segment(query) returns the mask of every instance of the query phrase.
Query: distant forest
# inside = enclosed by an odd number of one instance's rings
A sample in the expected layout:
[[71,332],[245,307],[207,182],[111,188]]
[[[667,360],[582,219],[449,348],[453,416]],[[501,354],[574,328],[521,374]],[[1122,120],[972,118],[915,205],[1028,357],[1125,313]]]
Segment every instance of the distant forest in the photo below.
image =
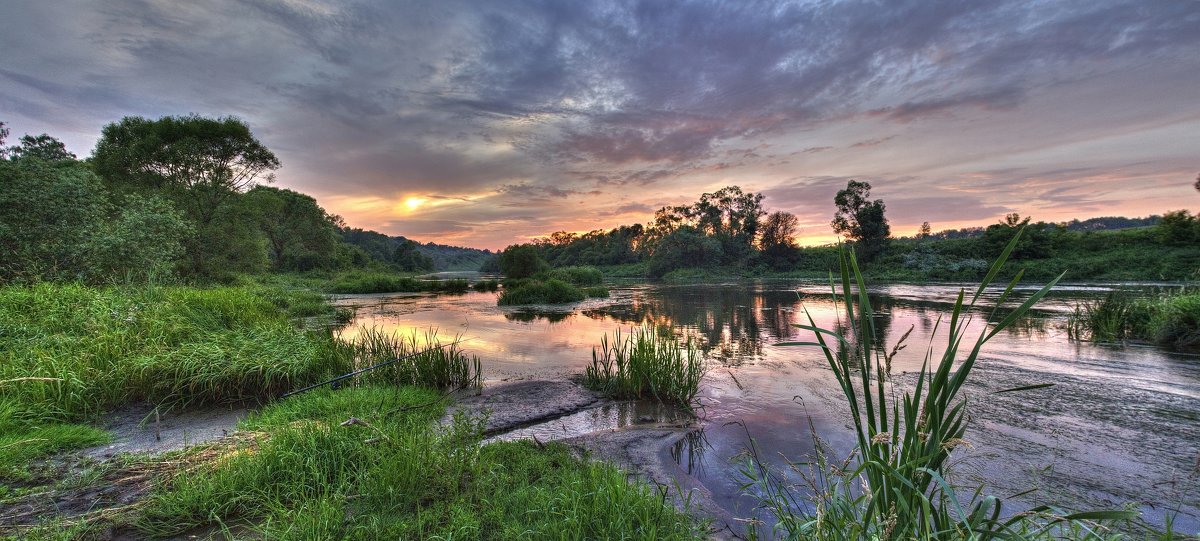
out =
[[245,123],[235,118],[209,118],[194,115],[155,119],[128,117],[104,127],[92,156],[81,160],[59,140],[47,134],[22,136],[13,146],[5,146],[8,130],[0,122],[0,254],[0,283],[28,283],[53,279],[97,283],[155,281],[228,282],[243,274],[371,269],[415,272],[474,269],[495,256],[488,251],[426,243],[347,226],[339,216],[329,214],[309,195],[269,186],[281,162],[253,136]]

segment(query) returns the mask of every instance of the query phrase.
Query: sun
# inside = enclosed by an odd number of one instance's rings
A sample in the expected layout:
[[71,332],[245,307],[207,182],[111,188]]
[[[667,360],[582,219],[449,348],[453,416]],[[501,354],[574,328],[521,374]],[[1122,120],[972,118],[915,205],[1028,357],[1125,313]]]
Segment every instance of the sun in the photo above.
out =
[[426,202],[426,198],[414,197],[410,197],[404,200],[404,204],[408,209],[410,211],[415,211],[420,207]]

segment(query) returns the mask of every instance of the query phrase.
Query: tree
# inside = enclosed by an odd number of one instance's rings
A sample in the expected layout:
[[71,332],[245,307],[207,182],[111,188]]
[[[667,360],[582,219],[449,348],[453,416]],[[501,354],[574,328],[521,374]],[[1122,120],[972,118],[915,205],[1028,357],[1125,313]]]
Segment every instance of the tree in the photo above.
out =
[[193,223],[195,234],[186,244],[189,263],[187,272],[213,277],[213,273],[224,276],[235,270],[252,272],[266,265],[265,240],[255,234],[254,217],[229,204],[258,180],[273,181],[271,172],[280,166],[279,160],[253,136],[244,121],[231,117],[215,119],[191,115],[150,120],[140,117],[128,117],[104,127],[93,155],[94,168],[110,186],[121,192],[144,192],[162,195],[175,203]]
[[254,220],[265,237],[272,267],[276,270],[303,271],[336,266],[337,246],[340,240],[335,224],[336,217],[330,215],[310,196],[293,191],[265,186],[257,186],[245,194],[242,203]]
[[116,215],[87,241],[90,254],[88,266],[94,281],[136,280],[141,281],[167,278],[174,274],[175,268],[184,252],[183,240],[191,237],[191,228],[184,216],[174,205],[158,196],[145,196],[133,194],[125,197]]
[[922,239],[927,239],[931,237],[931,227],[930,222],[926,221],[921,224],[917,234],[917,238]]
[[763,257],[770,266],[777,269],[783,269],[791,265],[795,264],[799,251],[795,242],[795,237],[798,231],[798,219],[792,214],[786,212],[778,211],[768,215],[762,224],[759,244]]
[[84,278],[89,266],[90,255],[87,241],[91,235],[105,229],[105,217],[108,210],[101,181],[81,162],[50,162],[34,159],[15,161],[0,160],[0,255],[0,281],[72,280]]
[[250,188],[259,178],[269,182],[273,180],[272,172],[281,166],[276,156],[256,139],[243,121],[233,117],[214,119],[191,115],[150,120],[140,117],[128,117],[104,127],[92,158],[96,171],[109,182],[128,187],[161,190],[177,201],[201,227],[207,226],[225,203],[236,194]]
[[1055,228],[1050,224],[1041,221],[1031,224],[1031,217],[1022,218],[1018,213],[1011,213],[1006,215],[1001,223],[988,226],[984,231],[982,239],[982,244],[988,252],[979,254],[983,258],[993,257],[1004,249],[1018,232],[1024,230],[1020,239],[1010,255],[1013,260],[1028,259],[1035,259],[1049,257],[1053,252],[1053,239],[1050,232]]
[[714,237],[701,234],[695,227],[684,225],[660,240],[647,264],[647,275],[653,279],[659,279],[669,272],[677,269],[719,265],[725,258],[721,243]]
[[[1198,174],[1194,186],[1196,190],[1200,191],[1200,174]],[[2,141],[2,137],[0,137],[0,141]]]
[[835,204],[838,209],[832,222],[834,231],[854,241],[859,248],[859,253],[865,261],[871,258],[879,252],[890,235],[890,227],[884,215],[885,206],[882,200],[869,201],[871,185],[867,182],[861,182],[850,180],[846,189],[838,191],[835,197]]
[[15,160],[26,158],[36,158],[48,161],[57,161],[76,160],[76,155],[66,150],[64,143],[46,133],[36,136],[25,135],[20,138],[20,145],[7,149],[10,159]]
[[417,242],[407,239],[395,248],[392,258],[392,263],[402,270],[410,272],[425,271],[430,271],[434,270],[435,266],[433,259],[418,250],[419,246]]
[[1159,237],[1164,244],[1182,246],[1191,245],[1200,242],[1200,217],[1194,216],[1187,210],[1179,210],[1165,213],[1157,226]]
[[8,135],[9,131],[5,126],[5,122],[0,122],[0,159],[7,159],[7,150],[5,146],[5,142]]
[[656,244],[678,229],[685,226],[692,227],[698,234],[716,239],[722,245],[723,262],[743,259],[752,252],[760,225],[759,220],[765,213],[761,207],[762,194],[742,191],[739,186],[728,186],[715,192],[702,194],[699,201],[689,206],[670,206],[659,209],[655,215],[655,221],[646,239],[652,252]]
[[522,244],[507,247],[499,256],[499,266],[502,273],[509,278],[527,278],[549,269],[547,262],[540,257],[537,250],[533,245]]

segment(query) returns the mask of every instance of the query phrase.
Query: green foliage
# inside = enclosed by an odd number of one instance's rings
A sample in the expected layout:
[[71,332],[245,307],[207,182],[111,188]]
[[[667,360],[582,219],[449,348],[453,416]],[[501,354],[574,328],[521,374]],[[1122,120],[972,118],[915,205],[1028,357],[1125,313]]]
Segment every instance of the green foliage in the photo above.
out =
[[185,269],[189,274],[225,280],[232,272],[261,272],[266,266],[265,243],[255,231],[258,225],[246,209],[234,209],[238,196],[258,179],[274,180],[270,172],[280,167],[280,161],[253,136],[245,122],[232,117],[213,119],[192,115],[151,120],[140,117],[128,117],[104,127],[92,159],[93,168],[113,188],[123,193],[138,192],[158,194],[174,202],[194,224],[196,235],[185,243],[187,254]]
[[761,206],[762,194],[742,191],[739,186],[729,186],[715,192],[702,194],[698,202],[690,206],[664,207],[656,212],[654,225],[650,232],[648,241],[652,246],[651,250],[657,252],[660,242],[682,228],[689,228],[703,238],[715,240],[720,249],[721,259],[717,260],[717,264],[741,260],[751,255],[759,229],[759,220],[765,213]]
[[242,423],[243,437],[214,453],[218,458],[199,463],[191,475],[179,476],[155,492],[137,524],[143,535],[179,536],[196,528],[238,523],[249,524],[250,535],[273,539],[692,539],[700,535],[693,522],[643,484],[629,484],[623,472],[602,463],[579,461],[565,446],[521,442],[480,445],[480,422],[460,417],[443,431],[432,424],[445,407],[434,393],[382,385],[339,391],[321,390],[276,403]]
[[410,240],[406,240],[398,245],[394,250],[390,261],[398,268],[403,271],[414,272],[430,271],[434,270],[434,264],[433,259],[419,252],[419,245],[415,242]]
[[712,237],[705,236],[690,226],[682,226],[658,241],[655,249],[648,262],[647,275],[652,279],[659,279],[668,273],[677,269],[718,265],[725,260],[725,254],[720,242]]
[[1013,260],[1040,259],[1051,257],[1054,252],[1053,236],[1054,226],[1044,222],[1030,223],[1031,217],[1022,218],[1016,213],[1007,214],[1004,222],[988,226],[985,230],[981,241],[985,253],[996,253],[1004,249],[1007,244],[1020,233],[1020,238],[1012,253]]
[[49,162],[64,161],[72,161],[76,160],[76,155],[68,151],[63,143],[57,139],[46,134],[35,136],[26,135],[21,137],[19,146],[15,146],[7,149],[8,155],[12,160],[19,160],[29,158],[34,158]]
[[1154,302],[1146,333],[1163,346],[1182,351],[1200,352],[1200,293],[1191,293],[1167,296]]
[[440,390],[482,387],[481,366],[478,357],[466,355],[456,344],[457,339],[449,343],[442,342],[435,331],[428,332],[423,338],[414,333],[408,336],[397,334],[386,334],[382,330],[371,328],[343,344],[346,352],[353,356],[353,364],[357,367],[366,367],[393,360],[413,356],[400,362],[365,373],[359,380],[392,385],[411,385]]
[[584,385],[614,398],[631,399],[653,398],[660,402],[677,405],[692,412],[698,404],[696,397],[705,370],[701,353],[689,337],[682,345],[668,329],[661,334],[652,329],[641,327],[632,330],[630,334],[623,335],[617,330],[610,344],[608,335],[601,337],[601,346],[592,350],[592,364],[585,369]]
[[[999,272],[1019,241],[1014,237],[974,293],[961,291],[948,322],[946,349],[938,354],[930,347],[913,389],[897,399],[897,390],[889,383],[892,357],[903,348],[904,337],[889,350],[877,340],[874,317],[864,280],[852,251],[842,256],[840,291],[830,280],[835,302],[841,305],[847,316],[847,334],[817,327],[810,314],[807,323],[796,327],[813,332],[814,341],[779,344],[820,347],[848,402],[857,442],[855,453],[842,465],[831,464],[823,455],[816,460],[815,509],[801,504],[788,485],[776,478],[760,460],[753,460],[742,472],[761,489],[763,505],[774,512],[779,520],[776,531],[793,538],[850,539],[873,538],[938,539],[968,535],[970,539],[1000,539],[1016,537],[1054,537],[1064,525],[1079,524],[1088,532],[1091,520],[1129,520],[1138,514],[1122,511],[1068,514],[1042,506],[1009,518],[1002,518],[1000,500],[977,491],[969,500],[945,481],[947,464],[954,449],[962,445],[966,426],[966,403],[957,398],[986,342],[1020,318],[1061,279],[1061,274],[1011,310],[991,310],[979,335],[965,357],[959,350],[981,294]],[[1010,299],[1021,277],[1018,273],[995,304],[999,306]]]
[[603,274],[599,269],[589,266],[574,266],[570,267],[557,268],[541,275],[541,277],[557,279],[578,286],[593,286],[601,284],[603,280]]
[[397,292],[418,292],[427,290],[429,286],[412,277],[383,272],[355,271],[339,275],[328,290],[332,293],[351,294],[386,293]]
[[48,162],[35,158],[26,158],[16,162],[0,161],[0,253],[0,281],[67,280],[83,279],[89,271],[91,254],[90,236],[104,230],[108,208],[100,181],[87,166],[79,162]]
[[426,286],[430,291],[434,291],[450,293],[466,293],[470,288],[470,282],[464,279],[451,279],[449,280],[439,280],[426,282]]
[[340,240],[336,227],[336,218],[326,213],[312,197],[294,191],[263,186],[256,186],[241,197],[239,203],[265,237],[272,271],[304,271],[337,267],[336,248]]
[[584,289],[584,292],[588,298],[607,298],[611,295],[607,287],[601,286],[595,286],[593,287],[588,287]]
[[10,287],[0,290],[0,323],[6,331],[7,346],[0,351],[0,379],[49,378],[0,387],[0,401],[11,401],[18,406],[13,417],[33,422],[77,420],[130,400],[209,403],[268,397],[343,367],[323,349],[326,342],[320,335],[296,328],[280,305],[302,304],[311,294],[281,292],[248,287],[207,289],[177,288],[93,288],[77,285],[40,284],[32,287]]
[[538,280],[523,281],[511,286],[506,282],[504,290],[498,300],[498,305],[561,304],[581,301],[586,298],[585,292],[572,285],[557,279],[549,279],[544,281]]
[[477,282],[472,286],[476,291],[487,292],[493,292],[498,291],[501,283],[497,280],[482,280]]
[[842,234],[857,243],[858,249],[866,261],[872,258],[884,247],[890,235],[890,227],[884,215],[885,206],[882,200],[869,201],[871,185],[867,182],[860,182],[851,180],[845,189],[839,191],[835,197],[836,212],[832,224],[835,233]]
[[1131,339],[1153,342],[1167,348],[1180,351],[1200,351],[1200,293],[1180,291],[1143,299],[1136,299],[1124,292],[1113,292],[1098,300],[1079,304],[1068,318],[1067,329],[1071,339],[1107,342]]
[[1188,210],[1179,210],[1165,213],[1157,226],[1160,238],[1163,243],[1176,246],[1195,246],[1200,243],[1200,217],[1193,216]]
[[499,256],[499,264],[501,272],[507,277],[516,279],[527,278],[549,270],[549,265],[540,256],[533,245],[513,245],[505,249]]
[[785,270],[795,265],[799,259],[800,251],[794,239],[798,232],[798,219],[793,214],[777,211],[768,215],[762,226],[762,231],[759,242],[762,259],[774,270]]
[[183,239],[192,237],[192,230],[182,213],[167,201],[156,196],[146,196],[131,194],[124,198],[118,215],[86,242],[91,254],[87,261],[89,273],[99,279],[116,280],[127,282],[168,281],[174,274],[179,259],[184,253]]
[[[22,442],[2,451],[10,460],[24,460],[80,442],[94,442],[97,434],[63,424],[83,420],[124,403],[145,400],[168,407],[266,398],[346,370],[351,364],[333,349],[331,336],[296,328],[287,312],[312,312],[312,294],[247,287],[207,289],[167,287],[93,288],[75,284],[59,285],[44,283],[28,287],[0,288],[0,325],[4,338],[0,353],[0,442]],[[23,464],[3,463],[0,469],[21,469]]]

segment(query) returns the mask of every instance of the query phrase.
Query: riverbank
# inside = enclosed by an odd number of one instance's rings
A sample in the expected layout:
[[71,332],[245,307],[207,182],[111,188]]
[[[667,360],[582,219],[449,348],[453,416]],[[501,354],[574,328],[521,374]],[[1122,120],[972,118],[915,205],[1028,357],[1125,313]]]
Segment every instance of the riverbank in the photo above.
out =
[[[360,350],[347,347],[311,318],[335,314],[322,299],[315,311],[311,294],[245,286],[226,288],[100,288],[44,284],[0,289],[0,317],[6,332],[0,367],[0,532],[11,539],[100,539],[186,536],[292,538],[423,538],[437,536],[509,538],[529,534],[546,537],[691,539],[700,534],[696,521],[677,511],[656,489],[634,482],[613,466],[585,460],[566,446],[525,442],[482,444],[484,420],[460,414],[447,424],[437,424],[448,402],[440,392],[395,384],[426,379],[402,370],[348,389],[323,389],[279,401],[279,394],[351,369]],[[198,425],[185,425],[189,416],[230,422],[245,416],[234,429],[204,424],[214,441],[166,452],[162,440],[192,444],[203,437]],[[155,431],[151,448],[124,441],[129,432],[149,442],[148,428]],[[233,402],[256,411],[224,415]]]

